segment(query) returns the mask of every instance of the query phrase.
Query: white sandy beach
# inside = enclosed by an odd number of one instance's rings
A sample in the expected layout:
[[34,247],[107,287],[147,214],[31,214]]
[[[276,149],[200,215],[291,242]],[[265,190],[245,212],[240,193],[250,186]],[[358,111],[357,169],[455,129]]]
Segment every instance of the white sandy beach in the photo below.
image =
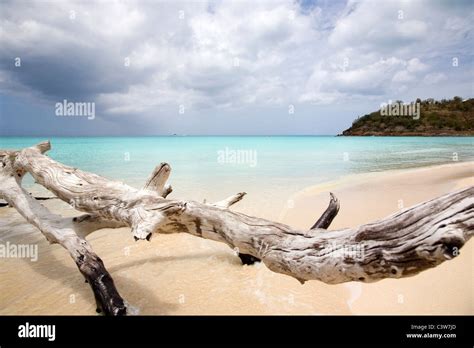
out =
[[[140,314],[398,314],[474,314],[473,259],[474,253],[472,240],[463,248],[460,256],[435,268],[410,278],[394,280],[390,279],[370,284],[352,283],[336,285],[327,285],[317,281],[310,281],[302,285],[295,279],[271,272],[264,265],[242,266],[239,260],[227,246],[183,234],[155,236],[150,243],[144,241],[134,242],[128,228],[113,230],[101,230],[91,235],[89,239],[95,251],[103,259],[121,294]],[[474,185],[474,163],[469,162],[414,169],[356,175],[332,182],[308,188],[290,197],[287,206],[271,208],[281,211],[280,221],[299,228],[308,228],[326,208],[329,191],[334,192],[341,201],[341,210],[330,229],[359,225],[384,217],[399,210],[399,203],[406,207],[464,187]],[[89,315],[94,313],[95,305],[92,293],[65,250],[57,245],[51,245],[12,208],[0,208],[0,237],[3,243],[8,241],[22,244],[39,243],[39,258],[37,262],[24,259],[2,259],[0,270],[0,314],[74,314]],[[56,199],[43,203],[53,210],[66,214],[75,214],[68,206]],[[252,197],[248,196],[233,209],[244,212],[252,210]]]

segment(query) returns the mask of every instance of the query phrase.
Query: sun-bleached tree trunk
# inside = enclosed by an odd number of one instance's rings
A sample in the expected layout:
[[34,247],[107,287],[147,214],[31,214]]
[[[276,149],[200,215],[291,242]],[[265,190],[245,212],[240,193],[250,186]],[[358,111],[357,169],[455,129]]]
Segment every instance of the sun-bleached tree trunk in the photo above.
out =
[[[287,225],[232,211],[228,208],[242,199],[245,193],[240,193],[214,204],[166,199],[172,188],[166,183],[172,169],[165,162],[157,166],[143,188],[139,189],[58,163],[44,154],[51,147],[48,141],[35,146],[17,151],[0,151],[0,196],[43,233],[50,242],[60,244],[67,249],[94,291],[99,310],[110,315],[126,314],[126,308],[100,258],[94,253],[84,237],[98,229],[129,226],[134,240],[151,239],[153,233],[170,233],[185,232],[199,237],[221,242],[238,251],[244,264],[261,260],[270,270],[291,276],[303,283],[308,280],[318,280],[330,284],[352,281],[371,282],[386,278],[398,278],[411,276],[437,265],[458,255],[460,249],[472,236],[474,229],[474,186],[417,205],[381,220],[357,227],[326,231],[339,209],[339,203],[332,193],[329,207],[309,230],[296,230]],[[56,196],[86,214],[75,218],[64,218],[51,213],[21,187],[21,178],[26,172]]]

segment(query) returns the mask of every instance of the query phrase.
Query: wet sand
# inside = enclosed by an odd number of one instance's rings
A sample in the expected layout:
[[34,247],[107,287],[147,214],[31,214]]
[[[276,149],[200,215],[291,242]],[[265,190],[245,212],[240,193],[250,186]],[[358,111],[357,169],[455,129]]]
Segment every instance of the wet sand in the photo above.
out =
[[[131,305],[135,313],[144,314],[382,314],[473,314],[474,290],[472,281],[474,252],[472,240],[463,248],[459,257],[414,277],[395,280],[390,279],[370,284],[352,283],[336,285],[327,285],[314,280],[302,285],[293,278],[271,272],[264,265],[242,266],[234,253],[225,245],[184,234],[166,235],[155,235],[151,242],[134,242],[128,228],[100,230],[88,238],[97,254],[103,259],[121,294]],[[457,163],[456,164],[416,169],[357,175],[309,188],[290,197],[285,207],[268,207],[281,212],[279,220],[295,227],[308,228],[326,207],[330,190],[341,200],[341,210],[330,229],[359,225],[386,216],[399,210],[400,201],[406,207],[474,183],[474,163]],[[35,262],[25,259],[0,259],[0,314],[70,314],[89,315],[95,313],[95,305],[92,293],[65,250],[57,245],[51,245],[12,208],[0,208],[0,237],[2,242],[25,244],[38,243],[39,259]],[[58,199],[42,202],[54,211],[67,215],[77,214]],[[252,197],[247,197],[233,208],[244,213],[252,209]]]
[[[309,188],[292,197],[293,207],[285,209],[281,217],[288,224],[300,227],[310,226],[314,219],[307,218],[316,212],[322,211],[327,203],[327,192],[330,191],[336,194],[341,203],[340,212],[329,229],[335,229],[363,224],[387,216],[400,210],[458,189],[474,185],[474,164],[471,162],[388,172],[358,175],[335,182]],[[421,273],[413,277],[400,279],[387,279],[374,283],[368,284],[352,282],[347,285],[352,294],[351,307],[352,312],[358,314],[474,314],[474,292],[473,279],[474,243],[471,239],[462,249],[459,256],[434,268]]]

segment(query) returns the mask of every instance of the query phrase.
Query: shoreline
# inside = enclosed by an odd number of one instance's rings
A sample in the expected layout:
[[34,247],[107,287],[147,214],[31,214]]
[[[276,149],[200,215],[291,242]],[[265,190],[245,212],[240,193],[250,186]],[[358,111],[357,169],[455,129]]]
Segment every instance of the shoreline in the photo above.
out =
[[[453,163],[435,164],[410,168],[392,169],[381,171],[377,171],[344,175],[334,180],[324,182],[309,186],[293,194],[288,200],[288,205],[283,208],[278,217],[278,221],[284,221],[288,224],[298,224],[299,223],[287,215],[299,209],[295,208],[296,202],[301,202],[309,198],[314,198],[322,195],[322,197],[318,197],[320,210],[312,206],[312,215],[319,211],[322,213],[326,208],[330,192],[344,191],[356,186],[368,183],[380,183],[386,180],[393,180],[392,184],[398,184],[403,187],[403,176],[413,177],[422,174],[433,177],[436,173],[445,172],[445,177],[438,180],[437,184],[443,184],[449,187],[437,196],[460,189],[469,185],[474,186],[474,161],[462,161]],[[458,177],[451,177],[449,171],[454,171]],[[331,229],[335,228],[333,224],[339,221],[337,216],[330,228]],[[410,205],[403,204],[403,208],[407,208],[418,203],[414,203]],[[301,220],[308,220],[299,213],[298,216]],[[395,202],[398,204],[393,207],[395,213],[399,202]],[[362,192],[360,198],[364,198]],[[386,215],[379,218],[388,216]]]
[[[309,187],[293,195],[291,199],[293,204],[282,211],[279,219],[290,225],[302,228],[308,228],[327,206],[330,190],[339,198],[341,207],[329,230],[356,226],[381,219],[422,202],[470,186],[474,186],[474,162],[462,162],[458,163],[372,173],[350,175],[334,181]],[[344,284],[351,294],[348,304],[353,314],[362,314],[451,315],[474,314],[474,287],[472,278],[474,253],[474,243],[470,241],[462,248],[459,256],[432,269],[420,273],[412,277],[400,279],[386,279],[370,284],[353,282]]]
[[474,177],[474,160],[470,160],[468,161],[458,161],[449,163],[435,164],[431,164],[413,167],[393,169],[389,169],[380,171],[374,171],[362,173],[356,173],[344,175],[335,180],[328,181],[321,183],[309,186],[295,193],[293,196],[309,192],[318,192],[320,189],[330,187],[342,187],[360,182],[365,179],[379,179],[387,176],[401,174],[415,174],[416,171],[420,171],[436,169],[451,168],[459,166],[460,167],[470,167]]
[[[88,238],[93,248],[104,261],[122,296],[133,306],[136,313],[146,315],[161,314],[182,315],[205,314],[261,315],[288,314],[313,315],[376,314],[473,314],[473,284],[469,276],[473,269],[474,243],[468,242],[455,259],[410,278],[384,280],[369,284],[353,282],[335,285],[329,285],[316,281],[309,281],[303,286],[295,279],[269,271],[264,265],[242,266],[233,251],[225,245],[185,234],[156,235],[151,242],[135,243],[128,228],[99,230]],[[333,181],[307,187],[288,198],[293,202],[292,208],[284,207],[277,221],[299,228],[308,228],[326,208],[331,189],[341,201],[341,210],[329,230],[352,226],[389,216],[398,210],[398,199],[403,198],[404,208],[458,188],[474,185],[474,161],[347,175]],[[0,274],[2,289],[0,296],[0,314],[30,314],[93,315],[95,311],[94,297],[65,250],[57,245],[49,245],[41,234],[29,224],[12,208],[0,208],[0,238],[2,242],[13,241],[38,245],[39,257],[37,262],[19,259],[4,259]],[[60,200],[48,200],[44,205],[67,216],[78,214]],[[257,204],[253,199],[243,200],[233,210],[245,211]]]

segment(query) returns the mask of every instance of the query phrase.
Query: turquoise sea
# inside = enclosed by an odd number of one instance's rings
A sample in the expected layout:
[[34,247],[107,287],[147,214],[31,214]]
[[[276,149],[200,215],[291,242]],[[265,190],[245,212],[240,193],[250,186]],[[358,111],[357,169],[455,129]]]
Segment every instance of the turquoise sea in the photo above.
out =
[[306,187],[352,174],[432,165],[437,164],[474,160],[474,137],[350,137],[316,136],[164,136],[160,137],[60,137],[44,138],[22,137],[0,137],[0,148],[22,148],[49,139],[52,143],[52,150],[48,153],[52,158],[68,165],[99,174],[109,178],[122,181],[136,187],[142,186],[149,174],[159,162],[168,162],[172,167],[170,182],[174,189],[173,198],[218,200],[236,192],[245,191],[249,194],[247,199],[253,199],[258,205],[275,199],[272,205],[277,206],[294,193]]

